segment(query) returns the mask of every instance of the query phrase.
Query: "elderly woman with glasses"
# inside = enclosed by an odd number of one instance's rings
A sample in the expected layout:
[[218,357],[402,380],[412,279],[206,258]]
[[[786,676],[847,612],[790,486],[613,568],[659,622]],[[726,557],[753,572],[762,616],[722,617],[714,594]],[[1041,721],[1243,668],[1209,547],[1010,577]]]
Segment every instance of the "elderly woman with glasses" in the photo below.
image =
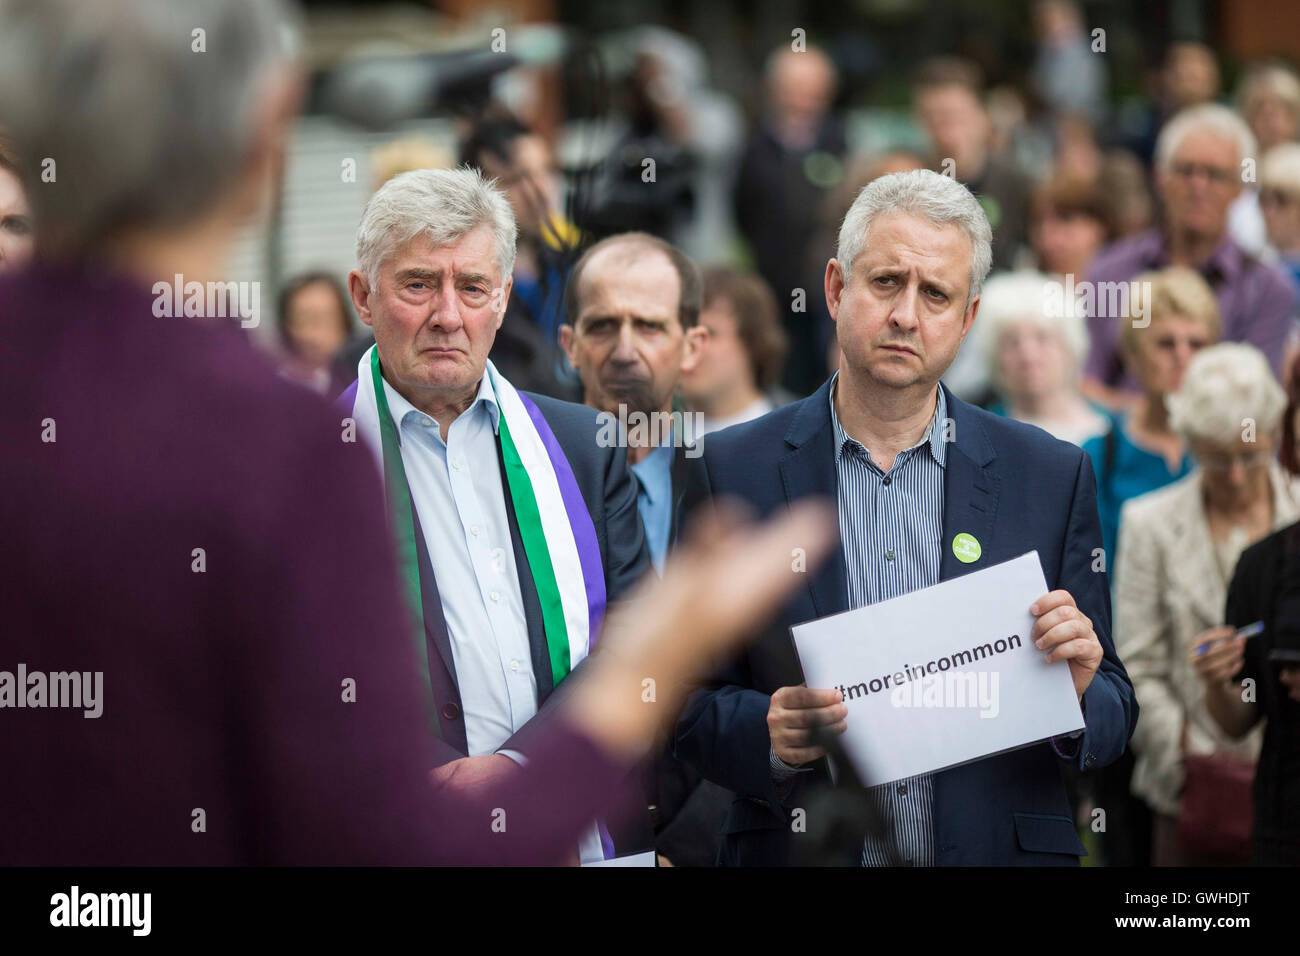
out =
[[[1261,352],[1246,344],[1224,343],[1203,350],[1191,361],[1179,390],[1168,397],[1171,426],[1184,438],[1199,467],[1178,482],[1128,502],[1122,510],[1115,578],[1115,639],[1142,706],[1132,743],[1136,758],[1131,790],[1153,810],[1152,861],[1157,865],[1201,865],[1245,863],[1244,855],[1212,854],[1187,844],[1188,830],[1178,830],[1187,755],[1221,755],[1243,764],[1255,761],[1261,741],[1258,730],[1236,741],[1224,732],[1208,712],[1193,660],[1196,647],[1222,638],[1226,594],[1238,557],[1247,546],[1300,518],[1295,486],[1276,461],[1275,450],[1286,399]],[[1223,817],[1249,817],[1249,796],[1242,794],[1242,806],[1221,806]]]

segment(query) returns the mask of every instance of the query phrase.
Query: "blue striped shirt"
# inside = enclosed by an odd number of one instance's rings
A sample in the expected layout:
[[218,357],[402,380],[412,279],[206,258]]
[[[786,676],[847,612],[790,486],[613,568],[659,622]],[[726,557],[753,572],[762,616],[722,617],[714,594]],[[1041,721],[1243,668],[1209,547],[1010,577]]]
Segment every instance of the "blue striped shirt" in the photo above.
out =
[[[927,433],[914,446],[898,454],[887,474],[871,460],[868,450],[844,431],[834,407],[837,380],[830,391],[836,455],[839,525],[845,565],[850,610],[940,583],[946,444],[943,437],[947,409],[945,395],[940,387],[935,413]],[[885,840],[868,838],[863,854],[863,866],[890,865],[932,866],[934,862],[933,815],[933,776],[926,774],[873,788],[871,793],[888,829]],[[892,841],[893,858],[884,840]]]

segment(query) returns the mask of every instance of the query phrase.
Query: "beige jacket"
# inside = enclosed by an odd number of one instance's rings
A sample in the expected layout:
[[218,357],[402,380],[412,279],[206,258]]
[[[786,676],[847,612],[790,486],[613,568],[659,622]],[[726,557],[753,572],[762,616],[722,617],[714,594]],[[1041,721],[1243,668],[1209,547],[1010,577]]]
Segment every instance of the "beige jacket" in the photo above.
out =
[[[1227,584],[1218,568],[1201,498],[1199,470],[1170,485],[1132,500],[1122,507],[1114,575],[1115,597],[1114,634],[1116,648],[1133,683],[1141,712],[1131,743],[1136,759],[1131,790],[1159,813],[1177,817],[1184,779],[1180,741],[1186,723],[1188,752],[1196,754],[1222,753],[1250,761],[1257,759],[1262,735],[1262,723],[1237,742],[1224,735],[1206,709],[1202,684],[1187,657],[1188,649],[1199,632],[1224,623]],[[1275,531],[1300,519],[1300,490],[1277,465],[1271,465]]]

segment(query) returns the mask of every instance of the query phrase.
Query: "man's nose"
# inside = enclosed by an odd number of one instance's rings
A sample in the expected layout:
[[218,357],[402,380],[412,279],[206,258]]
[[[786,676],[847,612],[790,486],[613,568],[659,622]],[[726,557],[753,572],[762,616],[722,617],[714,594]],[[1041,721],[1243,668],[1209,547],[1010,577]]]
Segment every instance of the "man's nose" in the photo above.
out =
[[908,330],[914,329],[918,323],[919,288],[914,284],[908,284],[898,294],[893,301],[890,316],[890,323],[899,329]]
[[453,286],[449,282],[440,288],[432,303],[432,310],[429,320],[430,324],[447,331],[456,331],[463,325],[463,317],[461,313],[459,299]]
[[612,361],[627,364],[635,363],[639,358],[635,345],[635,340],[631,322],[624,322],[620,326],[611,356]]

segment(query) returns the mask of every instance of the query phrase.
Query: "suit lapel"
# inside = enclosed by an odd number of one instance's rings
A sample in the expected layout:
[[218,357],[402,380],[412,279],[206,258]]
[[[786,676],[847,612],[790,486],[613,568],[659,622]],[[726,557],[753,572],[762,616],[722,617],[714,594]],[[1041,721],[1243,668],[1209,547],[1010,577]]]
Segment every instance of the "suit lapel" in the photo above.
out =
[[[940,579],[947,580],[1008,559],[994,548],[994,523],[999,497],[1000,482],[991,465],[995,457],[992,447],[982,426],[968,405],[958,399],[942,385],[944,389],[953,439],[947,443],[945,464]],[[957,550],[970,557],[969,549],[954,549],[954,539],[960,535],[969,535],[979,546],[979,556],[968,562],[957,557]]]
[[[427,666],[435,707],[441,708],[452,703],[459,705],[460,696],[454,660],[436,579],[417,511],[412,500],[413,527],[421,584],[421,598],[426,641]],[[448,719],[440,712],[440,730],[445,742],[465,754],[468,750],[464,720]]]
[[[791,451],[778,462],[787,505],[809,497],[823,497],[836,504],[838,485],[835,459],[834,436],[829,405],[832,378],[804,402],[784,438]],[[809,589],[816,616],[821,617],[848,610],[847,584],[842,547],[810,579]]]

